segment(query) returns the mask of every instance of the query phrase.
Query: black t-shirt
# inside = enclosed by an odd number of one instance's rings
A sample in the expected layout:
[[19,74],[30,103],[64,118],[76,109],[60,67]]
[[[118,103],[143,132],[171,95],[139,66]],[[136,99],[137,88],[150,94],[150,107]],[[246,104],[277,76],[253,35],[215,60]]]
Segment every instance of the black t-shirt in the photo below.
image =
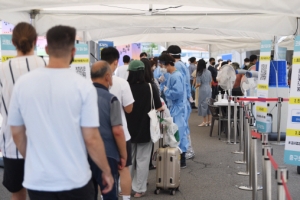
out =
[[213,81],[216,82],[217,82],[216,77],[217,77],[217,73],[218,73],[216,68],[210,65],[208,68],[208,69],[211,73]]
[[[134,143],[145,143],[150,142],[151,138],[150,133],[150,119],[148,115],[148,113],[151,109],[151,96],[150,87],[148,83],[143,83],[139,84],[132,84],[130,85],[133,96],[135,101],[133,104],[133,109],[131,113],[129,114],[126,113],[127,124],[129,132],[131,136],[131,142]],[[155,109],[162,107],[162,104],[160,98],[158,94],[157,88],[155,84],[151,84],[153,92],[154,103],[155,105]]]

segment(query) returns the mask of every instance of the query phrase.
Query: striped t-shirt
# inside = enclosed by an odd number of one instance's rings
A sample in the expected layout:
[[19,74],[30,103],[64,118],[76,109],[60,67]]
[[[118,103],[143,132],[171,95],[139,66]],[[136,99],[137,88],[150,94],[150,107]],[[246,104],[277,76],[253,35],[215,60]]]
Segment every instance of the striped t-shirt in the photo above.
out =
[[22,157],[18,151],[12,137],[10,128],[7,124],[8,109],[13,89],[15,83],[19,78],[21,76],[37,68],[47,66],[43,58],[33,55],[29,56],[25,56],[13,58],[5,62],[0,65],[0,114],[2,115],[3,119],[0,132],[0,145],[2,154],[4,157],[17,159]]

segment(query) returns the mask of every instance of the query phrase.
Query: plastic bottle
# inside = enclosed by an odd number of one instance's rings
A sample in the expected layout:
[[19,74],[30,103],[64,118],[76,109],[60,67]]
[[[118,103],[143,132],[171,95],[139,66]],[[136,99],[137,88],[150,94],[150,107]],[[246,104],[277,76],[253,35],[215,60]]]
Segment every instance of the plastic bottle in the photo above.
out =
[[219,103],[222,99],[221,91],[219,91],[218,98]]
[[223,97],[223,99],[226,99],[227,101],[228,98],[226,90]]

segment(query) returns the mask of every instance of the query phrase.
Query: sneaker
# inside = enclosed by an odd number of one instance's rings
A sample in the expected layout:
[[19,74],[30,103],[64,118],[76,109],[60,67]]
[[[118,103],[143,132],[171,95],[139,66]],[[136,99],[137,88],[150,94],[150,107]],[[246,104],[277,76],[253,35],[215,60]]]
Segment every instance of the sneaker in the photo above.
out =
[[184,168],[186,168],[186,153],[185,152],[181,154],[181,160],[180,161],[182,170]]
[[181,167],[180,165],[181,169],[183,169],[187,167],[186,163],[181,163]]
[[195,153],[193,152],[187,152],[186,155],[186,159],[190,159],[194,157],[195,157]]

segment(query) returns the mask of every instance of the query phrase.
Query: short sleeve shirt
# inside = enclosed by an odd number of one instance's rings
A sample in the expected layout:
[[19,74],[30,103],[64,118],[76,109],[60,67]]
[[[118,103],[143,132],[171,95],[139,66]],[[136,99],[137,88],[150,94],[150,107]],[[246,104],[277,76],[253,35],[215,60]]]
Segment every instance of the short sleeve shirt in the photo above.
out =
[[41,67],[45,67],[46,63],[41,57],[35,55],[25,56],[13,58],[1,64],[0,65],[0,114],[3,118],[2,126],[0,123],[1,128],[0,133],[0,147],[4,157],[9,158],[15,159],[22,158],[22,155],[18,151],[12,137],[10,128],[7,122],[8,111],[11,97],[13,89],[15,84],[21,76]]
[[125,135],[126,141],[130,140],[131,137],[127,127],[127,121],[125,116],[125,112],[123,107],[125,107],[129,105],[134,103],[135,100],[134,99],[128,82],[125,80],[119,77],[115,76],[113,76],[113,86],[109,89],[110,93],[117,97],[118,100],[120,101],[121,111],[122,120],[123,128]]
[[124,66],[119,66],[117,69],[115,74],[116,76],[121,78],[127,81],[128,76],[129,74],[128,69],[128,65],[122,65]]
[[[131,135],[131,142],[134,143],[145,143],[150,142],[151,138],[150,137],[150,119],[148,115],[148,113],[151,109],[151,94],[150,87],[148,83],[142,83],[140,84],[132,84],[130,85],[132,92],[133,96],[135,100],[133,107],[133,111],[129,114],[126,113],[126,117],[128,125],[128,128]],[[158,92],[154,84],[150,84],[152,85],[153,101],[154,99],[155,109],[159,109],[162,105]]]
[[12,96],[9,111],[8,124],[12,126],[18,126],[25,125],[26,129],[27,143],[25,166],[25,172],[23,186],[31,190],[48,191],[57,191],[70,190],[82,187],[87,184],[91,177],[91,173],[87,158],[87,153],[85,143],[82,134],[81,127],[99,127],[99,120],[96,89],[90,82],[74,72],[70,69],[61,69],[39,68],[21,77],[16,84]]
[[111,102],[110,109],[110,117],[111,125],[114,126],[122,125],[122,119],[120,107],[121,107],[120,103],[116,97],[114,97]]

